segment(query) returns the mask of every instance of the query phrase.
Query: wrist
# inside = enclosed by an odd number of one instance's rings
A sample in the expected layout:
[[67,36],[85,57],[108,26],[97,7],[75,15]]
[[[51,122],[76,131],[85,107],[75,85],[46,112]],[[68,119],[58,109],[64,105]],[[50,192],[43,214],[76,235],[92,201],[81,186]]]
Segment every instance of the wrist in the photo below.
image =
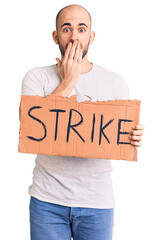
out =
[[62,79],[62,83],[61,81],[62,86],[67,87],[65,88],[74,87],[75,84],[77,79],[67,78]]

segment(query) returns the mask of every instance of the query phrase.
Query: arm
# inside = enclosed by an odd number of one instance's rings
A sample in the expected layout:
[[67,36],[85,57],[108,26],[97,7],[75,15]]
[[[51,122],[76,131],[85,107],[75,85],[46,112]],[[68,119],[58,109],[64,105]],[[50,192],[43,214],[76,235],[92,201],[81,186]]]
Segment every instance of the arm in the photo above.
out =
[[[129,133],[128,137],[132,145],[136,147],[140,147],[141,146],[141,142],[144,128],[144,126],[143,124],[140,124],[133,126]],[[117,75],[116,79],[115,98],[118,99],[129,99],[129,90],[127,85],[124,79],[122,78]]]
[[80,44],[76,39],[73,43],[73,45],[71,42],[69,43],[62,61],[59,60],[61,59],[56,58],[56,59],[58,63],[58,71],[62,81],[58,87],[54,90],[52,94],[59,96],[62,96],[67,97],[71,92],[79,77],[81,73],[82,53],[82,49],[80,48]]
[[[61,82],[59,86],[54,90],[52,94],[59,96],[67,97],[71,92],[75,84],[78,80],[79,76],[81,73],[82,53],[82,49],[80,48],[80,44],[76,39],[73,44],[71,42],[69,43],[64,56],[62,60],[62,63],[57,57],[58,67],[58,71],[62,81]],[[37,67],[28,72],[25,76],[23,80],[21,92],[21,95],[38,95],[44,97],[43,82],[41,79],[41,76],[39,76],[39,71],[37,71]],[[20,105],[19,108],[19,121],[21,112],[20,109]]]

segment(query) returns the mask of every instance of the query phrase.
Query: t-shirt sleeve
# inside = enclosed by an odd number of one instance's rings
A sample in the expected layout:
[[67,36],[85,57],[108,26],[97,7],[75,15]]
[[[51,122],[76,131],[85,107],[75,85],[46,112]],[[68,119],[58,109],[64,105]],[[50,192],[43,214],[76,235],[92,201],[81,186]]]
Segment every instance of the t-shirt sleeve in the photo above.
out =
[[115,81],[115,99],[124,100],[129,99],[129,90],[128,86],[126,82],[121,76],[117,75],[116,74]]
[[44,97],[44,83],[43,78],[39,71],[39,68],[34,68],[30,70],[25,74],[25,75],[22,82],[21,89],[21,95],[38,95],[42,97]]

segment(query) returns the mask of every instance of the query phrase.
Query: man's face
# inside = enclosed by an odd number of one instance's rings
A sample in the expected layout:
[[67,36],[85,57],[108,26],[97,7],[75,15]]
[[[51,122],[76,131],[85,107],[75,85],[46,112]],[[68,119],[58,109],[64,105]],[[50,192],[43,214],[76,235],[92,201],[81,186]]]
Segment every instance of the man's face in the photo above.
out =
[[78,39],[83,50],[83,52],[82,59],[87,54],[90,43],[91,25],[91,23],[90,18],[88,14],[84,9],[80,8],[65,8],[60,14],[57,25],[57,32],[59,48],[63,56],[64,56],[65,52],[70,41],[72,42],[76,39]]

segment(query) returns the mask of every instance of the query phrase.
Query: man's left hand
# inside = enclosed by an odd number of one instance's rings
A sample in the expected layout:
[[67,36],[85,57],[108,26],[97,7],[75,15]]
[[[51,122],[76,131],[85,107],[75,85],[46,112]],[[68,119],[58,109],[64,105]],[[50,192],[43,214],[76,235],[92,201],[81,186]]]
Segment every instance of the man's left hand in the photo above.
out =
[[144,128],[144,125],[140,124],[133,126],[131,132],[130,130],[129,135],[128,137],[132,145],[136,147],[140,147],[141,146],[141,142]]

